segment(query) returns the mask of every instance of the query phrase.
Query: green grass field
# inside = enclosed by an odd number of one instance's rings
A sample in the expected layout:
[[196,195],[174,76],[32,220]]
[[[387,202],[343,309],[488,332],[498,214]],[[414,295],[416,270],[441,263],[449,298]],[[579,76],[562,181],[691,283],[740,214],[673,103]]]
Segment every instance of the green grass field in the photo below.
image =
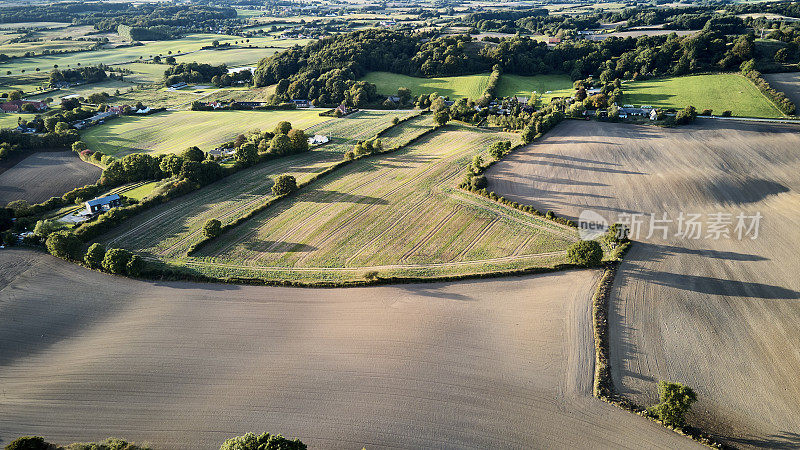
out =
[[623,85],[624,103],[629,104],[680,109],[692,104],[699,112],[705,109],[712,109],[714,114],[720,114],[725,110],[731,110],[734,116],[753,117],[781,117],[782,113],[748,80],[741,75],[729,73],[665,78],[652,80],[627,82]]
[[[222,43],[229,43],[233,44],[237,41],[241,42],[243,37],[213,34],[193,34],[180,39],[148,42],[143,45],[57,55],[45,55],[26,58],[19,58],[0,64],[0,72],[4,73],[9,70],[15,75],[20,74],[23,69],[28,73],[38,68],[42,71],[50,71],[56,63],[60,68],[73,67],[79,63],[84,66],[102,64],[112,65],[137,61],[141,58],[148,59],[156,55],[167,56],[170,51],[174,54],[198,51],[201,47],[210,45],[215,39]],[[250,39],[249,44],[261,47],[268,46],[272,47],[287,48],[296,44],[303,45],[308,40],[279,40],[269,37],[255,37]]]
[[21,117],[24,119],[32,119],[36,116],[33,114],[18,114],[0,113],[0,129],[11,128],[16,128],[18,123],[18,118]]
[[570,96],[573,92],[573,84],[569,77],[565,75],[547,75],[525,76],[505,74],[501,76],[497,89],[497,96],[502,97],[521,96],[530,97],[532,92],[536,92],[542,95],[544,99],[560,96]]
[[448,96],[452,99],[467,97],[475,99],[481,96],[488,84],[488,74],[435,78],[419,78],[385,72],[369,72],[362,80],[375,84],[379,93],[386,95],[395,95],[398,88],[403,87],[409,88],[414,96],[418,96],[422,94],[430,94],[436,92],[441,96]]
[[225,64],[230,67],[255,66],[261,59],[272,55],[284,49],[282,48],[237,48],[225,50],[202,50],[189,54],[180,56],[175,59],[180,63],[194,62],[205,63],[215,65]]
[[81,138],[93,150],[116,156],[137,152],[162,153],[179,152],[190,146],[197,146],[204,150],[208,150],[238,135],[254,129],[271,130],[279,122],[285,120],[290,122],[297,128],[305,129],[332,118],[319,117],[319,111],[298,110],[296,111],[221,111],[211,112],[189,111],[170,111],[142,117],[127,116],[114,119],[103,125],[96,126],[85,131]]
[[126,91],[134,86],[133,84],[125,81],[113,80],[109,80],[98,83],[95,83],[71,87],[66,89],[62,89],[57,91],[25,97],[34,100],[43,100],[47,98],[52,98],[56,100],[56,106],[58,103],[58,98],[70,95],[78,95],[86,97],[95,92],[105,92],[113,96],[118,89],[122,92]]

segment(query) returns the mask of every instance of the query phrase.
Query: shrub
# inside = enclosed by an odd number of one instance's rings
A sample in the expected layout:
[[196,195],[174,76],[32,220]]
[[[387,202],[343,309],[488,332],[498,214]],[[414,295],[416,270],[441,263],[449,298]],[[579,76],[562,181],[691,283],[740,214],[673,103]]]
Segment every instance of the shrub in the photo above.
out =
[[398,117],[394,117],[392,120],[392,124],[395,125],[397,125],[399,122],[400,121]]
[[684,426],[686,413],[690,410],[691,406],[697,399],[695,392],[690,388],[685,386],[680,383],[668,382],[663,380],[659,382],[659,394],[661,402],[648,409],[649,413],[657,417],[666,425],[676,427]]
[[222,226],[221,222],[217,219],[209,219],[205,224],[203,228],[203,232],[206,237],[213,238],[217,237],[221,232]]
[[72,232],[66,231],[58,231],[50,234],[47,238],[45,244],[49,253],[54,256],[66,259],[74,258],[80,249],[81,245],[80,241]]
[[295,177],[287,174],[284,174],[277,177],[272,188],[272,193],[277,196],[284,195],[288,194],[297,190],[297,185]]
[[123,274],[127,272],[127,266],[132,257],[132,253],[124,249],[113,248],[107,251],[102,261],[102,267],[107,271],[114,274]]
[[726,110],[721,113],[722,117],[728,117],[732,116],[732,111],[730,110]]
[[601,245],[596,241],[579,241],[570,246],[567,252],[567,256],[569,261],[580,266],[591,267],[599,265],[602,261],[603,255],[603,251]]
[[52,446],[41,437],[37,436],[25,436],[16,439],[10,443],[5,448],[5,450],[49,450]]
[[291,123],[287,121],[280,121],[276,126],[275,131],[274,129],[274,134],[278,135],[279,134],[284,134],[284,135],[288,134],[292,127]]
[[298,439],[290,440],[280,435],[272,435],[265,433],[259,436],[252,433],[248,433],[245,435],[232,438],[227,440],[221,445],[220,450],[306,450],[307,446]]
[[137,255],[132,255],[126,265],[126,272],[129,276],[136,277],[140,276],[144,269],[144,260]]
[[46,238],[50,234],[56,231],[62,227],[62,226],[58,221],[50,219],[46,219],[37,221],[34,229],[34,233],[38,236],[42,238]]
[[438,125],[442,126],[446,124],[450,119],[449,111],[446,109],[440,109],[434,113],[434,119]]
[[104,246],[98,243],[93,243],[89,248],[84,256],[84,260],[89,267],[97,269],[102,267],[102,263],[106,253],[106,250]]
[[712,109],[704,109],[700,114],[700,115],[705,116],[711,116],[713,111]]

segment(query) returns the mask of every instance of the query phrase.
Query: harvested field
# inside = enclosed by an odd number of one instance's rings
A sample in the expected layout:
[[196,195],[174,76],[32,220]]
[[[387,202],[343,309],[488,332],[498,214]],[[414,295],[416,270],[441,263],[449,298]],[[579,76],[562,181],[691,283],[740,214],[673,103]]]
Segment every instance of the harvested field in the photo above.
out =
[[[190,246],[202,237],[202,227],[207,220],[215,218],[226,224],[230,223],[252,211],[271,197],[272,178],[281,174],[291,174],[301,183],[343,159],[344,152],[351,149],[355,142],[344,136],[372,136],[380,129],[391,124],[391,118],[398,115],[373,112],[360,112],[345,119],[335,119],[315,127],[311,130],[336,138],[338,142],[333,142],[303,154],[275,159],[241,171],[207,187],[176,200],[153,208],[126,222],[103,238],[108,245],[126,247],[162,258],[176,258],[185,255]],[[414,128],[415,122],[410,121],[397,128]]]
[[38,203],[46,200],[53,196],[59,196],[75,188],[96,182],[100,177],[101,169],[93,165],[83,162],[74,152],[68,151],[58,152],[40,152],[32,154],[7,170],[0,172],[0,205],[5,205],[10,201],[22,199],[32,203]]
[[97,273],[30,250],[0,250],[0,303],[6,323],[0,330],[0,378],[4,389],[0,402],[0,446],[21,435],[42,435],[59,442],[90,441],[112,435],[149,443],[160,449],[217,448],[225,438],[251,431],[269,430],[300,437],[312,448],[498,448],[584,448],[587,442],[606,448],[687,448],[695,443],[639,417],[590,397],[594,356],[588,306],[598,273],[585,271],[493,280],[334,290],[312,290],[181,283],[150,283]]
[[[568,121],[560,125],[543,140],[493,166],[489,174],[491,188],[507,197],[575,217],[584,209],[593,209],[613,221],[623,212],[646,213],[642,233],[618,273],[610,311],[612,372],[618,391],[645,406],[657,401],[656,384],[661,379],[683,382],[697,390],[699,400],[689,421],[713,432],[732,445],[747,447],[791,448],[800,445],[800,327],[800,279],[796,274],[800,236],[800,154],[800,129],[791,126],[699,120],[695,125],[673,129],[605,123]],[[648,239],[649,213],[677,220],[679,213],[701,213],[702,234],[698,240],[670,235],[678,230],[675,222],[666,240],[658,232]],[[737,214],[762,214],[758,239],[738,239],[735,228]],[[731,215],[730,238],[708,236],[707,215],[719,212]]]
[[508,268],[548,267],[565,260],[564,250],[578,237],[574,229],[506,208],[454,188],[472,156],[485,151],[491,143],[517,137],[512,134],[493,132],[462,126],[452,126],[446,131],[438,131],[393,154],[360,160],[343,168],[333,177],[322,179],[293,197],[276,205],[213,241],[188,261],[192,268],[218,276],[247,275],[237,271],[249,271],[270,279],[360,279],[366,270],[379,270],[382,276],[420,270],[419,276],[491,272],[501,266]]
[[764,78],[769,82],[771,87],[779,91],[782,91],[796,106],[800,107],[800,72],[792,72],[790,73],[782,73],[764,74]]

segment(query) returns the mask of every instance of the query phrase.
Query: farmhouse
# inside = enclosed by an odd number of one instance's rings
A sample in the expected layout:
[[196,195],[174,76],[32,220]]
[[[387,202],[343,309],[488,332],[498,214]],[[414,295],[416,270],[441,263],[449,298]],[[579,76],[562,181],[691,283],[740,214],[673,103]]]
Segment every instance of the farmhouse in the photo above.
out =
[[208,151],[208,154],[215,158],[232,157],[235,153],[235,149],[230,148],[219,147]]
[[14,113],[23,112],[23,105],[32,105],[35,111],[39,112],[47,109],[47,103],[36,101],[16,100],[0,104],[0,108],[3,112],[8,113]]
[[116,207],[121,206],[121,200],[118,194],[114,194],[107,196],[93,199],[85,202],[87,214],[92,215],[104,212]]
[[298,108],[309,108],[311,105],[309,101],[310,100],[302,99],[295,99],[291,102]]

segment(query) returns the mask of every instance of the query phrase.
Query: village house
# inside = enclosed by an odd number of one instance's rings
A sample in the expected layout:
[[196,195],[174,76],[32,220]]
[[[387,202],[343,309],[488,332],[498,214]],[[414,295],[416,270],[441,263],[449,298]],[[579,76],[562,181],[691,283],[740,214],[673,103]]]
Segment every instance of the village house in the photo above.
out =
[[309,108],[311,105],[309,101],[310,100],[302,99],[295,99],[291,102],[298,108]]
[[86,208],[86,213],[90,215],[98,214],[116,207],[118,207],[122,205],[121,198],[116,193],[108,196],[93,199],[85,202]]
[[5,113],[16,113],[23,112],[23,106],[30,103],[36,112],[40,112],[47,109],[47,103],[38,101],[16,100],[15,101],[11,101],[0,104],[0,109]]

